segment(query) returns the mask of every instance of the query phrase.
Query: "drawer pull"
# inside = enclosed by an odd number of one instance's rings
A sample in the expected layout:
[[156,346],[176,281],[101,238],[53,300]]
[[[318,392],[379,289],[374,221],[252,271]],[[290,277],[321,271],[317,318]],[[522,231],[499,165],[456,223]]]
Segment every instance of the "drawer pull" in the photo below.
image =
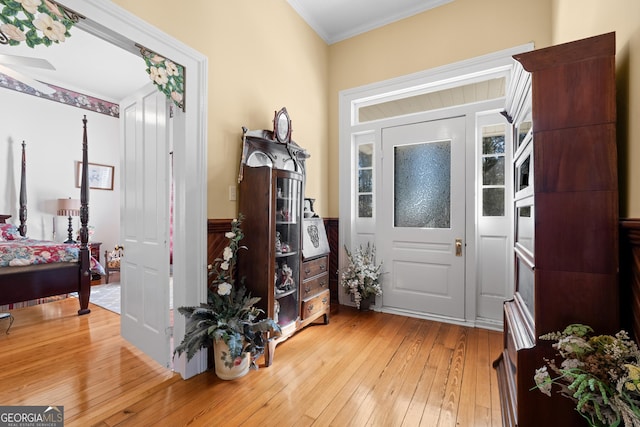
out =
[[311,272],[310,268],[306,267],[308,268],[305,268],[305,274],[307,275]]
[[320,287],[324,288],[324,286],[325,288],[327,284],[325,280],[321,280],[323,281],[320,281]]
[[312,288],[311,287],[307,285],[306,287],[305,285],[305,293],[309,293],[310,292]]
[[312,312],[314,308],[313,304],[309,304],[308,308],[307,309],[308,312]]
[[320,270],[324,271],[326,269],[326,265],[322,264],[321,266],[320,264]]
[[327,297],[325,297],[322,299],[322,303],[325,305],[326,305],[328,300]]

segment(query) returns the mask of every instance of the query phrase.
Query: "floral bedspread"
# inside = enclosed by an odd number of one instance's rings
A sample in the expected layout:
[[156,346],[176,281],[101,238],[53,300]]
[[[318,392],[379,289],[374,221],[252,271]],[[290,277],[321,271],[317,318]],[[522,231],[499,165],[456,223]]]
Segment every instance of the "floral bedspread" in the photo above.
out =
[[[51,263],[70,262],[77,262],[79,258],[79,245],[28,239],[20,239],[22,240],[4,241],[0,241],[0,267],[15,266],[22,266]],[[94,268],[95,259],[91,259],[92,269]]]

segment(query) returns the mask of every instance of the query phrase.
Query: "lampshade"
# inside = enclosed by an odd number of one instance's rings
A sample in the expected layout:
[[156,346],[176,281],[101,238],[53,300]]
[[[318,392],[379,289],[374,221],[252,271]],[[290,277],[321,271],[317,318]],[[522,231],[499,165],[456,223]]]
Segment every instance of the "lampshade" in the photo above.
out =
[[57,213],[58,216],[79,216],[80,203],[81,202],[77,199],[66,198],[68,199],[59,199],[57,204],[58,208]]

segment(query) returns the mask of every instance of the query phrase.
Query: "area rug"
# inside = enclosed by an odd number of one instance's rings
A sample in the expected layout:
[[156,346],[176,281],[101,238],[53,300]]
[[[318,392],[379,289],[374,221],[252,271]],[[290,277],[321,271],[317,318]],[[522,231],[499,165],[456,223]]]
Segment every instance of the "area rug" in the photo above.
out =
[[91,291],[90,302],[115,313],[120,314],[120,283],[110,283],[108,284],[92,286]]
[[[90,302],[115,313],[120,314],[120,283],[108,283],[110,284],[96,285],[91,287],[91,291]],[[172,278],[170,278],[170,308],[172,308],[173,294]],[[75,293],[70,295],[77,296]]]

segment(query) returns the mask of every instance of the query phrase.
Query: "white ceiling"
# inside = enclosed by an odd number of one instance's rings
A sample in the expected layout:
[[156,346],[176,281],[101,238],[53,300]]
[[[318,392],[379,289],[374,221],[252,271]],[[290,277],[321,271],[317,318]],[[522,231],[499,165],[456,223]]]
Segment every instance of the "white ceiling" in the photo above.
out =
[[315,31],[321,37],[329,44],[337,42],[431,9],[453,1],[454,0],[286,0],[297,12]]
[[55,67],[55,71],[29,67],[11,67],[16,70],[34,79],[116,103],[144,85],[150,82],[143,59],[90,34],[75,26],[71,31],[71,36],[63,42],[51,47],[41,45],[31,48],[22,43],[16,46],[0,45],[0,54],[15,55],[47,59]]
[[[120,101],[150,81],[142,58],[89,34],[77,26],[71,29],[71,36],[65,41],[51,48],[40,45],[30,49],[23,42],[18,46],[0,45],[0,54],[16,55],[46,59],[56,68],[55,72],[31,67],[14,68],[34,79],[116,103]],[[454,0],[287,0],[300,16],[329,44],[345,39],[450,2]]]

